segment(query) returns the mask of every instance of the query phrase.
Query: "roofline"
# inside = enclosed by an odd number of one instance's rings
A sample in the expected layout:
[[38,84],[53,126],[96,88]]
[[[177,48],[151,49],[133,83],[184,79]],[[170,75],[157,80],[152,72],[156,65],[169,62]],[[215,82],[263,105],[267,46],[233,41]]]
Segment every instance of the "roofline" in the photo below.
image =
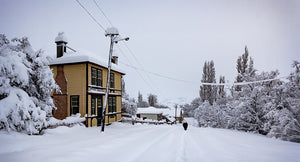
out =
[[153,115],[162,114],[164,113],[147,113],[141,112],[143,113],[135,113],[138,114],[148,114]]
[[[65,65],[80,64],[84,64],[88,63],[99,66],[103,68],[108,69],[108,68],[98,64],[88,61],[83,61],[81,62],[75,62],[67,63],[53,64],[49,64],[49,66]],[[116,70],[110,69],[113,71],[119,73],[123,75],[127,75],[124,73]]]

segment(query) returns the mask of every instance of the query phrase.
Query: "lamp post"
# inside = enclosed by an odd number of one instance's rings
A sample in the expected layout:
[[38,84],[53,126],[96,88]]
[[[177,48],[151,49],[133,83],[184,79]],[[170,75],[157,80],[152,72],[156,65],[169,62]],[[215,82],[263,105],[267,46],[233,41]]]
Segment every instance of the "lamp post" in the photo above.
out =
[[122,40],[128,41],[129,39],[129,37],[125,38],[121,38],[119,37],[119,33],[117,29],[112,27],[113,28],[108,28],[105,32],[105,36],[109,36],[110,38],[110,48],[109,52],[108,69],[107,78],[106,91],[105,95],[104,106],[102,114],[102,126],[101,131],[104,132],[105,120],[106,110],[108,97],[109,93],[110,79],[111,63],[111,59],[113,51],[113,47],[114,43],[118,43],[120,41],[124,41]]

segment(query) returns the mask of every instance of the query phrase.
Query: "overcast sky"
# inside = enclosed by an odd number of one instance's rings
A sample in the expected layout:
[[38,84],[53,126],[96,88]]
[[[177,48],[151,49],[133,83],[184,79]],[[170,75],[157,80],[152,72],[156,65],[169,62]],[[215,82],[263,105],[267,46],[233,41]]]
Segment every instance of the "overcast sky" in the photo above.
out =
[[[123,43],[119,43],[115,51],[119,56],[120,61],[142,69],[162,75],[183,80],[188,80],[193,82],[183,82],[160,77],[140,70],[135,70],[120,64],[127,72],[125,77],[126,85],[126,90],[131,96],[136,98],[139,90],[145,97],[150,93],[158,94],[159,101],[163,102],[165,99],[184,98],[190,100],[199,96],[199,83],[201,79],[203,63],[212,59],[215,63],[217,77],[224,74],[227,81],[233,82],[236,75],[236,60],[244,51],[245,45],[248,46],[250,56],[254,59],[254,66],[259,71],[269,71],[278,69],[282,76],[287,76],[291,70],[291,64],[293,60],[300,60],[299,54],[300,40],[300,0],[269,1],[255,0],[244,1],[240,0],[217,1],[213,0],[207,1],[193,0],[148,0],[96,0],[114,26],[118,28],[122,36],[129,36],[130,39],[127,44],[134,55],[130,53]],[[85,49],[107,59],[109,48],[109,38],[104,36],[104,32],[88,15],[75,0],[53,0],[49,1],[31,0],[0,0],[0,31],[9,38],[27,36],[35,50],[42,49],[49,55],[55,57],[56,53],[54,40],[58,33],[62,31],[66,34],[69,46],[75,49]],[[102,26],[106,28],[111,26],[96,6],[93,0],[81,0],[81,2],[99,22]]]

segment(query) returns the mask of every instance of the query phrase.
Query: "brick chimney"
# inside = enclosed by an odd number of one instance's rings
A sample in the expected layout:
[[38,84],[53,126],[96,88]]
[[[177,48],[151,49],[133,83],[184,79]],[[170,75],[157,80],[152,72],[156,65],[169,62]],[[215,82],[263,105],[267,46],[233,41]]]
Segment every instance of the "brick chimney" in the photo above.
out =
[[111,59],[112,63],[113,63],[117,65],[118,65],[118,56],[112,56],[112,61]]
[[57,37],[55,38],[55,42],[57,45],[57,58],[62,57],[63,55],[66,51],[67,38],[66,37],[64,33],[65,32],[59,32]]

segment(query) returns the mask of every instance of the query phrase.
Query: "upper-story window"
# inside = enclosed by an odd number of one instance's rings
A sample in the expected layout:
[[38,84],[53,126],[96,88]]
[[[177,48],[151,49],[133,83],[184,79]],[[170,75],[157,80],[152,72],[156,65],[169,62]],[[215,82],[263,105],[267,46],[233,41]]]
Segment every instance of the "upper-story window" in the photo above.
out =
[[102,70],[92,67],[91,71],[92,85],[101,86],[102,86]]
[[110,88],[115,88],[115,82],[114,77],[114,73],[110,73]]

